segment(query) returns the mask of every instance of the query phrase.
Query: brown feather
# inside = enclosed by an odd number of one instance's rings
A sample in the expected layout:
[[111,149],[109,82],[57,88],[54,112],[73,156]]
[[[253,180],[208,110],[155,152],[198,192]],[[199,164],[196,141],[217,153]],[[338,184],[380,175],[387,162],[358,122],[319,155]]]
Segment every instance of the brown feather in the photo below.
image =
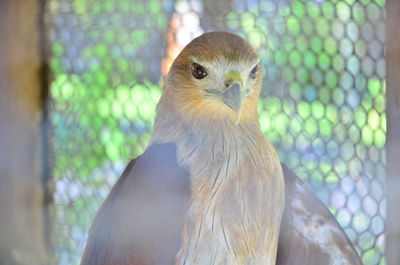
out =
[[[217,65],[223,65],[227,68],[239,65],[252,65],[248,72],[260,60],[253,49],[244,39],[230,33],[214,32],[204,34],[190,43],[176,59],[169,74],[163,95],[157,107],[157,116],[152,136],[151,143],[170,142],[177,144],[178,161],[190,172],[191,201],[186,213],[182,245],[177,257],[177,265],[190,264],[238,264],[271,265],[275,264],[280,225],[284,201],[284,188],[283,177],[279,159],[274,149],[260,130],[257,112],[257,104],[262,78],[260,72],[255,81],[250,80],[252,94],[245,99],[239,124],[236,123],[236,114],[221,102],[213,99],[209,100],[205,92],[207,80],[199,81],[192,77],[190,70],[191,63],[200,60],[210,61]],[[225,87],[222,79],[220,86]]]
[[277,265],[318,265],[322,264],[327,265],[362,265],[361,261],[357,253],[352,244],[343,231],[333,215],[303,182],[289,169],[286,166],[282,165],[285,178],[285,209],[282,221],[278,252]]
[[[91,229],[82,265],[179,265],[232,264],[275,265],[280,233],[278,265],[308,264],[337,264],[327,261],[340,255],[350,259],[357,259],[352,253],[353,249],[333,218],[304,185],[286,171],[286,207],[282,230],[280,231],[281,220],[284,209],[285,191],[282,169],[276,152],[260,130],[257,112],[257,103],[263,78],[259,72],[255,79],[245,76],[259,61],[257,54],[245,40],[234,34],[222,32],[212,32],[200,36],[187,45],[173,64],[157,109],[157,115],[149,149],[135,162],[131,162],[98,213]],[[250,92],[243,100],[243,105],[239,116],[216,96],[210,95],[206,90],[210,85],[224,91],[224,79],[213,78],[212,68],[209,77],[199,81],[191,75],[191,63],[201,61],[225,71],[243,71],[240,81]],[[325,251],[335,245],[335,256]],[[326,227],[330,228],[326,236],[322,233]],[[360,263],[336,263],[357,265]]]
[[177,251],[179,250],[181,237],[184,205],[189,196],[188,173],[177,166],[175,146],[171,144],[160,144],[149,147],[144,154],[137,159],[131,161],[103,204],[97,214],[90,230],[87,243],[82,260],[82,265],[173,265]]
[[[256,53],[246,40],[234,34],[226,32],[211,32],[204,34],[190,42],[182,51],[175,60],[168,75],[163,94],[158,105],[158,115],[155,122],[156,130],[158,125],[164,127],[166,122],[170,123],[175,122],[179,119],[192,123],[191,126],[195,126],[195,124],[207,123],[211,120],[219,120],[228,118],[234,120],[234,113],[228,108],[212,100],[208,100],[204,93],[204,88],[202,83],[198,84],[191,74],[191,64],[197,60],[202,60],[210,62],[217,62],[222,58],[232,64],[236,64],[240,61],[258,63],[259,59]],[[259,72],[253,88],[254,91],[248,99],[244,101],[241,122],[254,122],[258,123],[257,104],[262,82],[262,77],[261,72]],[[220,87],[224,87],[223,82]]]

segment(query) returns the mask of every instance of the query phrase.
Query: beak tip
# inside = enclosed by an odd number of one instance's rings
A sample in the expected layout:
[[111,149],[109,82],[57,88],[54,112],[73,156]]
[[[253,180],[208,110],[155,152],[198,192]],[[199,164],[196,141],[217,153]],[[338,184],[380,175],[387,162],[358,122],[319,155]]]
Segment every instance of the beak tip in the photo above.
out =
[[233,83],[223,94],[223,100],[226,105],[230,108],[240,117],[240,113],[244,96],[241,87],[242,86],[238,83]]

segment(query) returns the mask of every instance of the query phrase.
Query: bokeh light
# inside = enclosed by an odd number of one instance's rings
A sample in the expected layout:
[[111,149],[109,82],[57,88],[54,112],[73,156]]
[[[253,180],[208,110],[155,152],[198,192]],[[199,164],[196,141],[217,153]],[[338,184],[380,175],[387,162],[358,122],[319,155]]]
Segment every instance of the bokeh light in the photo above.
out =
[[333,1],[289,0],[223,0],[219,1],[203,0],[146,0],[50,0],[48,7],[50,35],[52,54],[50,61],[54,78],[51,85],[52,119],[54,134],[57,223],[56,229],[58,240],[56,251],[59,264],[78,264],[85,243],[87,230],[98,208],[130,158],[141,154],[149,139],[155,114],[155,107],[161,94],[163,80],[174,58],[190,40],[206,31],[223,30],[234,32],[246,38],[258,51],[261,57],[264,75],[264,84],[259,105],[260,124],[263,131],[277,148],[280,158],[314,189],[316,193],[334,214],[356,247],[366,265],[384,264],[384,227],[385,209],[384,182],[386,131],[385,96],[384,19],[384,0],[337,0]]

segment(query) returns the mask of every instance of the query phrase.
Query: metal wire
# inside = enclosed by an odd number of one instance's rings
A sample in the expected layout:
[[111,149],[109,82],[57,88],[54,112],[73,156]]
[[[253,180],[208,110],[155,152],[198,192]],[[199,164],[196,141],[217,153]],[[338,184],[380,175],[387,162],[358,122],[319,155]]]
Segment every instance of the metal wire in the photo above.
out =
[[277,148],[280,158],[313,188],[316,193],[335,215],[356,247],[366,265],[384,264],[385,168],[386,117],[385,108],[384,0],[303,1],[297,0],[280,1],[260,0],[187,1],[125,0],[50,0],[48,8],[51,45],[53,54],[50,61],[54,77],[51,85],[52,109],[56,160],[55,169],[58,243],[56,247],[59,264],[78,264],[84,245],[88,228],[97,209],[129,159],[140,154],[147,144],[155,114],[155,106],[161,94],[162,80],[175,56],[188,41],[205,31],[216,30],[227,30],[243,36],[257,49],[262,59],[264,83],[259,110],[261,128]]

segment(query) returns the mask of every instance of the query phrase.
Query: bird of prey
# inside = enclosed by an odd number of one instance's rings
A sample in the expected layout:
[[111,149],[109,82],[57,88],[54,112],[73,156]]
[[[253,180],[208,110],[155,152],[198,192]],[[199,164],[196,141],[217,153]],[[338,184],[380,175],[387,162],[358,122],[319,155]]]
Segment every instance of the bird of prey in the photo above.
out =
[[225,32],[209,32],[191,41],[176,58],[168,75],[162,96],[157,107],[157,114],[150,143],[143,154],[130,162],[98,212],[90,230],[81,265],[234,265],[272,265],[361,264],[353,247],[331,214],[291,171],[281,165],[274,148],[261,132],[258,120],[257,107],[262,81],[259,56],[246,40],[234,34]]

